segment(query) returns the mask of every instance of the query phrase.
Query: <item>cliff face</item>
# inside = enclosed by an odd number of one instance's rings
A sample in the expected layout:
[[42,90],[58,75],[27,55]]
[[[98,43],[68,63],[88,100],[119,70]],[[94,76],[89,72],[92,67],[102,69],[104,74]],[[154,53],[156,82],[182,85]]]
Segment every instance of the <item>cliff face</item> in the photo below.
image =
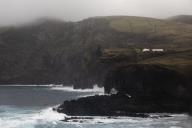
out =
[[73,116],[130,116],[143,117],[147,117],[146,114],[136,114],[139,113],[156,113],[154,112],[160,113],[164,112],[171,113],[176,113],[189,112],[190,107],[188,103],[184,101],[180,100],[168,99],[166,101],[162,102],[157,101],[149,100],[138,98],[130,98],[125,95],[114,95],[110,96],[95,96],[83,98],[77,99],[79,100],[66,101],[56,109],[58,112]]
[[191,91],[187,83],[187,81],[183,75],[177,72],[163,67],[158,65],[134,64],[123,66],[114,68],[107,73],[104,84],[105,92],[108,93],[115,89],[118,93],[116,94],[101,96],[96,96],[88,97],[70,101],[64,101],[64,103],[57,108],[57,111],[63,113],[74,116],[135,116],[146,117],[148,116],[134,114],[137,113],[156,113],[154,112],[160,113],[164,112],[169,113],[177,113],[190,112],[191,100],[192,102],[191,95]]
[[137,64],[135,65],[129,65],[125,66],[117,67],[110,71],[109,71],[107,75],[104,83],[105,91],[106,93],[110,93],[111,89],[114,88],[120,93],[124,94],[128,94],[132,96],[133,97],[143,97],[155,99],[160,100],[160,99],[173,98],[182,98],[187,99],[185,98],[190,98],[190,94],[186,78],[182,74],[172,70],[163,67],[158,65]]
[[[157,19],[140,17],[128,17],[115,16],[113,17],[101,17],[91,18],[78,22],[45,21],[45,22],[18,27],[0,28],[0,84],[53,84],[51,83],[60,84],[73,84],[77,87],[85,88],[86,87],[90,87],[94,84],[101,84],[108,69],[108,65],[100,63],[100,58],[104,50],[104,49],[115,48],[143,48],[147,47],[170,49],[189,49],[192,45],[191,33],[192,27],[188,25],[182,25]],[[131,55],[129,60],[135,62],[135,55]]]

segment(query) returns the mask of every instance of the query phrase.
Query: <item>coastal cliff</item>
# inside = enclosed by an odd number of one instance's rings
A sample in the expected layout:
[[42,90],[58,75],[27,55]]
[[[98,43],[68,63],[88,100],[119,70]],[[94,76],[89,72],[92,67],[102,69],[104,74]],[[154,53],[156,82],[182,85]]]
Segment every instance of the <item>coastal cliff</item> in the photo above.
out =
[[132,64],[130,65],[117,67],[107,73],[104,84],[105,90],[106,93],[110,93],[111,89],[113,88],[117,90],[117,92],[124,94],[128,94],[133,97],[147,97],[156,99],[160,100],[162,98],[174,97],[175,98],[190,98],[190,93],[188,92],[187,81],[183,74],[180,73],[169,69],[159,65],[141,64]]
[[162,67],[158,65],[144,65],[138,64],[140,65],[130,65],[116,68],[109,72],[106,77],[104,82],[105,92],[108,94],[114,89],[116,90],[116,94],[100,96],[96,96],[88,97],[70,101],[66,101],[58,107],[57,111],[63,113],[74,116],[132,116],[136,113],[156,113],[154,112],[160,113],[164,112],[171,113],[178,113],[189,112],[190,110],[191,96],[191,92],[187,85],[185,78],[180,73]]
[[[191,34],[192,28],[190,24],[179,24],[176,22],[163,19],[157,19],[144,17],[128,16],[105,16],[103,17],[94,17],[76,22],[66,22],[52,19],[48,19],[26,25],[14,27],[6,27],[0,28],[0,84],[53,84],[74,85],[75,88],[90,88],[95,84],[102,86],[104,78],[109,66],[100,62],[101,57],[103,56],[103,52],[109,53],[109,56],[114,54],[109,52],[119,51],[121,57],[115,59],[120,60],[129,61],[129,63],[134,63],[140,60],[140,56],[136,56],[145,48],[153,48],[177,51],[190,49],[192,45],[192,32]],[[122,52],[126,53],[125,56],[121,56]],[[111,61],[109,65],[113,65]],[[122,48],[128,50],[121,50]]]

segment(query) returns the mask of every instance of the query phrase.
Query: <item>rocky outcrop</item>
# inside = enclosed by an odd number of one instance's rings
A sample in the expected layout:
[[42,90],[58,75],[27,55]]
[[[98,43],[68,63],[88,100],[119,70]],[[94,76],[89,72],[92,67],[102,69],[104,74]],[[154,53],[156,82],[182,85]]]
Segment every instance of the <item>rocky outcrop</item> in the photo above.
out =
[[187,82],[186,78],[181,74],[175,71],[163,67],[159,65],[139,64],[136,64],[132,65],[123,66],[117,67],[112,69],[114,70],[109,71],[106,77],[104,84],[106,93],[110,93],[111,88],[115,88],[119,93],[132,95],[130,96],[134,97],[143,97],[157,99],[157,100],[169,98],[178,98],[185,99],[190,98],[190,93],[188,89]]
[[68,115],[77,116],[132,116],[136,113],[153,113],[157,112],[160,113],[164,112],[171,113],[175,113],[190,112],[190,105],[191,97],[190,91],[187,87],[186,81],[184,77],[179,73],[157,65],[127,65],[129,66],[118,67],[110,71],[106,77],[104,85],[106,93],[110,93],[112,89],[115,90],[119,93],[115,94],[102,96],[96,96],[88,97],[70,101],[66,101],[58,107],[57,111]]
[[138,114],[137,113],[154,113],[158,112],[159,113],[163,112],[172,113],[177,113],[188,112],[190,108],[187,102],[180,100],[175,100],[167,98],[167,99],[162,102],[162,101],[147,100],[139,98],[129,98],[128,96],[120,94],[115,94],[117,95],[105,96],[95,96],[83,98],[77,99],[79,100],[66,101],[61,105],[57,108],[57,112],[64,113],[71,116],[130,116],[143,117],[147,117],[147,114],[146,115]]

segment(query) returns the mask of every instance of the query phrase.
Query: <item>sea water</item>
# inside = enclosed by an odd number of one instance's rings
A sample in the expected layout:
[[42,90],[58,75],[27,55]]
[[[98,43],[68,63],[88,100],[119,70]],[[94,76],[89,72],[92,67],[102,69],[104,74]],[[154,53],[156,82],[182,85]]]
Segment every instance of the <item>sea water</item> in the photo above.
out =
[[[80,118],[76,120],[72,120],[68,122],[63,121],[67,115],[58,113],[52,110],[52,108],[57,106],[65,100],[76,99],[80,97],[84,97],[97,94],[102,95],[103,93],[103,88],[96,87],[93,89],[80,90],[82,89],[75,90],[71,87],[53,86],[54,85],[41,86],[29,85],[27,86],[15,85],[13,86],[0,86],[0,128],[192,128],[191,121],[192,123],[191,117],[185,114],[171,114],[170,113],[171,117],[159,118],[150,118],[128,117],[104,117]],[[161,114],[151,114],[151,117],[154,117]]]

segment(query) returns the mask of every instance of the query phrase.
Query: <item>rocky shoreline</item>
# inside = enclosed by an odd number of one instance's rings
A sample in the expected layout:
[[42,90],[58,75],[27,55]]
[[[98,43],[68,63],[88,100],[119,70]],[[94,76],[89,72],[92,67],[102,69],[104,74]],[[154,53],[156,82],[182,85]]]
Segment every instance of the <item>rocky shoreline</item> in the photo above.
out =
[[[103,116],[105,117],[98,116],[100,117],[96,116],[98,117],[93,116],[95,117],[91,116],[68,116],[67,118],[66,116],[64,120],[62,120],[60,121],[67,122],[72,122],[83,123],[92,121],[99,118],[100,120],[95,121],[95,123],[103,123],[102,119],[103,120],[108,120],[113,119],[111,120],[116,119],[118,120],[119,118],[120,120],[122,119],[126,119],[126,117],[124,116],[119,117],[115,116],[105,116],[107,117]],[[148,118],[154,119],[165,118],[171,118],[174,116],[167,114],[154,115],[146,114],[137,113],[133,114],[130,114],[129,117],[133,117]]]
[[[149,117],[148,113],[189,113],[191,108],[191,91],[189,85],[180,73],[164,68],[158,65],[128,65],[123,67],[119,67],[110,71],[106,77],[104,85],[106,95],[99,95],[81,98],[76,100],[66,101],[57,108],[58,113],[64,113],[71,116],[128,116],[145,117]],[[140,113],[146,113],[144,114],[138,114]]]
[[120,116],[141,117],[149,117],[149,115],[147,114],[141,114],[144,113],[178,113],[189,112],[190,109],[189,104],[181,100],[176,100],[168,99],[165,101],[153,101],[148,99],[138,98],[130,98],[125,95],[121,95],[117,94],[116,95],[106,96],[95,96],[82,98],[75,100],[70,101],[66,101],[56,109],[60,113],[64,113],[71,116]]

